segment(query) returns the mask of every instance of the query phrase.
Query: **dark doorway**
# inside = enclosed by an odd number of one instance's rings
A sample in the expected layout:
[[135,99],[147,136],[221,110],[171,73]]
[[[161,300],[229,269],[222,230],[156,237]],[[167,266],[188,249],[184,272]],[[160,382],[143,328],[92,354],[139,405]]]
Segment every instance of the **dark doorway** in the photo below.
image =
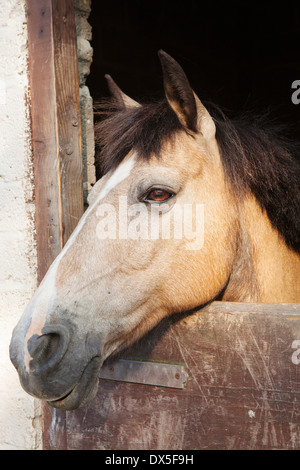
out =
[[93,29],[94,60],[88,82],[92,96],[96,100],[108,94],[104,74],[109,73],[126,93],[139,99],[151,96],[158,97],[162,94],[162,75],[156,51],[161,48],[173,56],[183,67],[193,87],[203,101],[212,101],[228,110],[229,116],[244,111],[263,112],[267,110],[271,116],[288,125],[292,137],[300,140],[300,106],[292,103],[292,83],[300,78],[299,46],[300,42],[300,4],[298,0],[272,3],[263,1],[225,2],[190,0],[179,1],[173,0],[117,0],[109,1],[93,0],[92,5],[92,12],[89,20]]

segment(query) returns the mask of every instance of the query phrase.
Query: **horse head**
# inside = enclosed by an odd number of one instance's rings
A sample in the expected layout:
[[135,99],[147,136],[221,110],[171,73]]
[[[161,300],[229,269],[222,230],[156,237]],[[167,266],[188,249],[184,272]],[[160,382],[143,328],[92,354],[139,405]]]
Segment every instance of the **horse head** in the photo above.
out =
[[[89,206],[65,246],[48,271],[14,330],[10,348],[11,359],[18,371],[22,385],[27,392],[59,408],[72,409],[85,404],[94,397],[97,390],[99,371],[105,359],[134,342],[166,317],[174,313],[193,309],[215,299],[234,280],[233,265],[241,275],[242,265],[249,262],[250,250],[245,250],[242,258],[236,258],[241,244],[247,241],[246,232],[240,230],[239,208],[230,186],[226,180],[218,146],[214,121],[191,87],[185,73],[176,61],[161,50],[159,54],[163,72],[165,99],[161,102],[141,105],[123,93],[111,78],[107,77],[113,97],[113,108],[96,131],[101,139],[105,175],[94,185],[89,197]],[[245,276],[247,290],[250,284]]]

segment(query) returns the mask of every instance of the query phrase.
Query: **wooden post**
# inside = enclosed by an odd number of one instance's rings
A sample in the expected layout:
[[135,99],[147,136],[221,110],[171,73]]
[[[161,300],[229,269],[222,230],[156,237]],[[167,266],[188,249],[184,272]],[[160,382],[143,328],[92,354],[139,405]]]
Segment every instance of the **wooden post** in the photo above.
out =
[[[79,86],[77,52],[77,42],[73,0],[26,0],[26,6],[28,26],[29,64],[31,103],[32,144],[34,160],[37,253],[38,271],[38,282],[40,283],[49,267],[60,251],[77,224],[84,210],[82,179],[81,136]],[[45,449],[66,449],[65,412],[54,410],[47,405],[43,405],[43,444]]]

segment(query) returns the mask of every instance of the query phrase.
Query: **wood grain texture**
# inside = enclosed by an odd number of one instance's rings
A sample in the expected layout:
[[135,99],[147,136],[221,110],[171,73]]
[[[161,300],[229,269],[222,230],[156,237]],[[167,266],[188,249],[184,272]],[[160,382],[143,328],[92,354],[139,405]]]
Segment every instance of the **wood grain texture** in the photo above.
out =
[[85,408],[67,413],[67,437],[69,449],[250,449],[300,449],[300,366],[293,362],[292,356],[298,353],[293,346],[295,340],[300,340],[300,305],[274,306],[275,315],[272,311],[272,305],[216,302],[205,309],[176,322],[168,321],[161,325],[126,353],[125,357],[184,364],[189,376],[184,390],[101,380],[96,399]]
[[83,176],[81,150],[80,100],[79,89],[79,80],[77,50],[77,40],[74,9],[74,0],[52,0],[53,24],[53,42],[54,60],[58,138],[59,144],[58,149],[60,166],[62,213],[62,231],[63,245],[67,241],[77,224],[84,210],[83,192],[81,188],[83,184]]
[[29,49],[29,70],[31,110],[32,143],[34,158],[34,172],[35,194],[37,251],[38,265],[38,282],[40,283],[53,260],[58,254],[62,247],[61,193],[60,182],[60,165],[58,147],[55,78],[55,73],[53,65],[54,60],[52,36],[52,8],[50,0],[27,0],[28,43]]

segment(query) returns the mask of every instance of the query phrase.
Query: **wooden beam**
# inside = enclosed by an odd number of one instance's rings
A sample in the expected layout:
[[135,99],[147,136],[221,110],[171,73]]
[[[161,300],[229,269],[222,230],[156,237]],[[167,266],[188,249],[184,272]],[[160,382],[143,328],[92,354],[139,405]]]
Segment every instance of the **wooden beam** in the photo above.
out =
[[28,37],[32,130],[32,142],[34,157],[37,243],[38,259],[38,281],[41,281],[52,262],[58,254],[77,224],[83,212],[81,140],[79,84],[78,71],[76,33],[73,0],[27,0]]
[[52,14],[52,7],[51,0],[27,0],[28,43],[29,51],[29,72],[31,107],[32,144],[34,159],[34,177],[35,191],[37,254],[38,266],[38,284],[42,280],[50,265],[62,248],[62,230],[60,164],[58,146],[57,116],[53,43]]
[[[73,0],[26,0],[28,30],[29,68],[31,103],[32,146],[34,158],[37,258],[38,284],[42,280],[52,262],[59,253],[77,224],[84,210],[82,176],[81,135],[79,84],[77,54],[77,42]],[[42,408],[43,420],[43,444],[45,449],[66,449],[65,412],[53,409],[45,404]]]
[[84,210],[83,187],[83,176],[81,147],[80,102],[76,28],[74,10],[74,0],[52,0],[53,32],[53,42],[56,100],[57,120],[58,148],[60,163],[62,214],[62,242],[65,244],[78,222]]

